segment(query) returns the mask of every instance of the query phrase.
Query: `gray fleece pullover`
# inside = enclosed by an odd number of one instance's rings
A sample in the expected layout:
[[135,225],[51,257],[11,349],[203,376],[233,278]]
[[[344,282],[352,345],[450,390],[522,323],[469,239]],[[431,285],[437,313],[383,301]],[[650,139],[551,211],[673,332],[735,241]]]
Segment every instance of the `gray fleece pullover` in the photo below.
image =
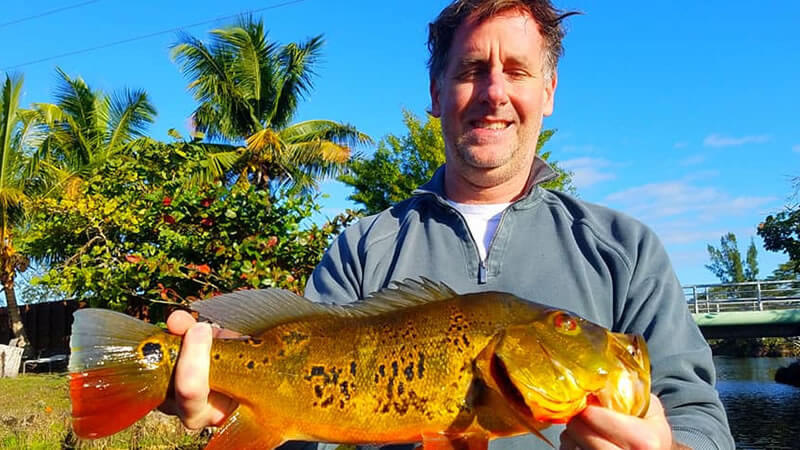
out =
[[[628,216],[597,205],[590,204],[563,193],[543,189],[537,185],[556,175],[543,160],[536,158],[527,194],[505,210],[485,260],[481,260],[475,243],[462,216],[444,200],[444,167],[410,198],[385,211],[363,219],[344,231],[334,242],[308,282],[305,296],[318,301],[348,303],[387,286],[393,280],[424,277],[445,283],[460,293],[495,290],[509,292],[519,297],[569,310],[613,331],[642,334],[647,341],[652,367],[652,390],[663,403],[676,440],[697,449],[734,449],[725,412],[714,388],[715,372],[709,347],[690,316],[683,292],[661,243],[650,229]],[[550,448],[546,443],[530,435],[491,441],[490,450]],[[543,432],[558,447],[562,426],[552,426]],[[323,450],[336,446],[320,445]]]

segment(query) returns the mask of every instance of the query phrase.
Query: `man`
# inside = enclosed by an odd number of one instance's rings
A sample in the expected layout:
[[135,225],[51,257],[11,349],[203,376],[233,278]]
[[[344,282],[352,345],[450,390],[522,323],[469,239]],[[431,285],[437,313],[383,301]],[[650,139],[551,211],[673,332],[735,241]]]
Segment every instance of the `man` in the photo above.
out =
[[[311,299],[347,303],[388,285],[391,281],[422,276],[442,281],[462,293],[486,290],[507,291],[524,298],[570,310],[616,331],[644,334],[651,352],[653,397],[647,416],[639,419],[592,405],[566,426],[551,426],[543,434],[563,448],[733,448],[725,414],[713,387],[714,371],[708,347],[689,316],[681,289],[661,244],[649,229],[622,214],[537,186],[555,174],[534,152],[543,117],[552,113],[557,80],[556,66],[561,50],[561,15],[545,0],[457,0],[443,11],[429,29],[431,114],[441,118],[447,162],[413,197],[346,230],[333,244],[309,281],[305,294]],[[185,423],[191,427],[220,423],[235,405],[219,394],[207,391],[209,329],[176,312],[168,321],[172,332],[186,333],[185,346],[176,370],[176,398]],[[530,435],[492,441],[490,449],[548,448],[542,441]]]

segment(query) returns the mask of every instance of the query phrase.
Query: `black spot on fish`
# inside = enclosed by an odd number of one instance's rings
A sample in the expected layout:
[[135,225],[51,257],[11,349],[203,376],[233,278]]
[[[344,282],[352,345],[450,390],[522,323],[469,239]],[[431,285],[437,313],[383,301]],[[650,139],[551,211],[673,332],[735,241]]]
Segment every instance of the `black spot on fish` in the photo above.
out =
[[418,378],[422,379],[424,372],[424,363],[425,359],[424,354],[420,351],[418,358],[417,368],[417,372]]
[[281,337],[282,341],[288,344],[298,344],[308,339],[309,336],[298,332],[293,329],[290,333],[285,335]]
[[412,381],[414,374],[414,364],[412,361],[409,365],[404,368],[404,374],[407,381]]
[[393,361],[391,365],[392,365],[392,369],[393,377],[396,377],[398,374],[398,363],[395,361]]
[[394,402],[393,405],[396,412],[401,416],[405,415],[407,413],[409,406],[407,401],[402,401],[404,402]]
[[147,342],[142,347],[142,354],[144,358],[148,363],[152,364],[156,364],[162,361],[164,356],[161,344],[159,343]]
[[346,400],[350,400],[350,398],[349,385],[347,381],[345,381],[340,384],[340,389]]
[[345,404],[344,400],[340,400],[339,403],[339,407],[340,409],[344,409],[345,408]]
[[263,364],[267,364],[269,361],[268,357],[264,357],[264,359],[262,361]]
[[354,361],[350,363],[350,373],[352,376],[356,376],[356,364]]
[[285,351],[284,349],[280,349],[278,353],[278,356],[281,357],[285,356]]
[[254,361],[251,360],[247,363],[246,367],[249,369],[253,369],[255,364],[254,365]]
[[385,377],[385,366],[382,364],[381,364],[378,369],[379,372],[381,377]]
[[314,388],[315,395],[319,398],[322,398],[323,394],[323,391],[322,386],[318,385],[315,385]]
[[219,360],[221,356],[218,352],[217,354],[214,355],[214,359],[217,360]]
[[404,384],[401,382],[399,382],[397,387],[398,395],[402,396],[405,391]]
[[243,353],[241,353],[238,355],[238,359],[239,357],[240,359],[244,357]]
[[379,376],[380,375],[376,374],[375,373],[374,382],[377,384],[379,380]]
[[462,339],[465,345],[466,346],[470,346],[469,341],[466,335],[462,335]]
[[390,377],[388,381],[387,388],[387,398],[391,399],[394,395],[394,378]]
[[324,408],[325,408],[333,404],[334,398],[333,400],[333,396],[329,396],[319,405]]

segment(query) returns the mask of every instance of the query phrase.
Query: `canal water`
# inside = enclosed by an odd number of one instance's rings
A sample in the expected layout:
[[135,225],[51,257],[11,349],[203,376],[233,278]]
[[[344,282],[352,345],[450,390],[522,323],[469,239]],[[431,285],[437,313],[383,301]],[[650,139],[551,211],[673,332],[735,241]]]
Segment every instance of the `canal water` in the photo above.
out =
[[785,385],[773,382],[775,371],[782,366],[787,366],[797,358],[744,358],[714,357],[718,378],[717,388],[727,412],[732,433],[739,449],[800,449],[800,388]]

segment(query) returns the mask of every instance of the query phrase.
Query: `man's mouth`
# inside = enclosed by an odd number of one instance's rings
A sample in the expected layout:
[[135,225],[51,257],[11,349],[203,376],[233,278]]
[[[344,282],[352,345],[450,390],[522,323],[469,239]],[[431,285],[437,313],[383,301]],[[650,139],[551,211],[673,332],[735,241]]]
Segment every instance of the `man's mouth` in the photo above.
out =
[[477,129],[500,130],[506,129],[511,126],[512,122],[508,121],[500,120],[476,120],[471,122],[472,127]]

